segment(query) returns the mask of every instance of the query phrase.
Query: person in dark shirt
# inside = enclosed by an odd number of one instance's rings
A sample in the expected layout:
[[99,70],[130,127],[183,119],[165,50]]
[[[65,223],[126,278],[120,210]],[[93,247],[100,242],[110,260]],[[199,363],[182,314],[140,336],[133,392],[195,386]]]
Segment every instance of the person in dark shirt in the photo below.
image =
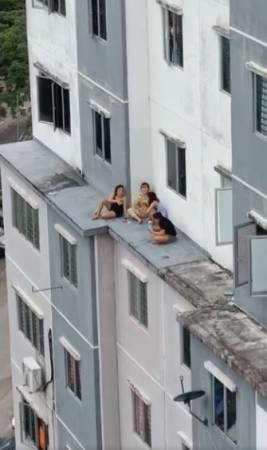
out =
[[152,226],[151,230],[152,236],[152,242],[158,244],[164,244],[175,241],[177,238],[177,233],[175,228],[171,221],[167,218],[163,216],[160,212],[156,212],[153,216]]

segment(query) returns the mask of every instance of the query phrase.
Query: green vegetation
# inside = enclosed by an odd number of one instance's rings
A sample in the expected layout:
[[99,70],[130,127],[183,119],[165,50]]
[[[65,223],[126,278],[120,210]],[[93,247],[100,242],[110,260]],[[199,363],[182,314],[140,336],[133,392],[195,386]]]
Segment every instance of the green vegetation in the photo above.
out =
[[0,117],[6,115],[8,109],[15,117],[17,110],[17,105],[22,106],[29,98],[28,56],[27,51],[26,22],[26,15],[25,0],[0,0]]

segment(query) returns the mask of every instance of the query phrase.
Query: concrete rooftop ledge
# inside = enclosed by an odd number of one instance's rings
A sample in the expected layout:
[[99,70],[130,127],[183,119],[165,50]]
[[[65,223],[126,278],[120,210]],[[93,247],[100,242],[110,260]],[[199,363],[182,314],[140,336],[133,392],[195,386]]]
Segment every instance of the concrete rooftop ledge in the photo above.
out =
[[238,373],[257,391],[267,398],[267,332],[249,316],[234,305],[230,303],[223,305],[215,305],[198,309],[188,313],[177,314],[177,320],[185,326],[189,328],[190,332],[196,337],[221,359],[226,362],[228,366]]
[[152,244],[146,224],[139,225],[135,222],[118,219],[107,221],[91,219],[97,204],[101,197],[100,193],[82,179],[79,173],[39,142],[32,140],[0,146],[0,161],[10,168],[40,196],[44,198],[61,216],[72,225],[81,236],[88,236],[108,232],[117,240],[123,243],[147,265],[171,286],[196,306],[225,302],[224,290],[232,285],[232,278],[228,273],[212,262],[201,248],[180,231],[176,242],[162,246]]

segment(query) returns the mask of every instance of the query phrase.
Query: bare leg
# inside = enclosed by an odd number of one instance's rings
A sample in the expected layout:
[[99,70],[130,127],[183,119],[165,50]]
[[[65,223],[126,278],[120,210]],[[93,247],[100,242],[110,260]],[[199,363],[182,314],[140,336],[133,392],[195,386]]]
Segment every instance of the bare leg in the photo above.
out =
[[102,210],[104,206],[108,209],[110,209],[110,202],[107,200],[106,199],[102,200],[99,204],[98,207],[93,216],[93,218],[94,220],[100,218]]
[[170,238],[170,236],[165,234],[163,235],[154,234],[152,237],[152,239],[153,243],[158,244],[165,244],[169,242]]
[[138,216],[134,209],[135,208],[129,208],[127,212],[128,213],[128,217],[129,216],[135,220],[139,223],[142,223],[142,219]]
[[105,220],[112,219],[116,218],[116,215],[114,211],[111,211],[107,210],[109,211],[104,211],[104,212],[100,214],[100,218]]

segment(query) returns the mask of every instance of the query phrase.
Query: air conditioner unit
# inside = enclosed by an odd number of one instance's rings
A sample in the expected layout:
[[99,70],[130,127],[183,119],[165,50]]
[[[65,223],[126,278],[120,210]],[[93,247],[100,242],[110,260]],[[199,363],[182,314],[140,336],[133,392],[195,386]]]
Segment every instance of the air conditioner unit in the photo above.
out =
[[23,367],[24,383],[28,388],[30,393],[33,393],[37,391],[41,388],[42,384],[42,370],[40,366],[33,357],[27,357],[23,359]]

